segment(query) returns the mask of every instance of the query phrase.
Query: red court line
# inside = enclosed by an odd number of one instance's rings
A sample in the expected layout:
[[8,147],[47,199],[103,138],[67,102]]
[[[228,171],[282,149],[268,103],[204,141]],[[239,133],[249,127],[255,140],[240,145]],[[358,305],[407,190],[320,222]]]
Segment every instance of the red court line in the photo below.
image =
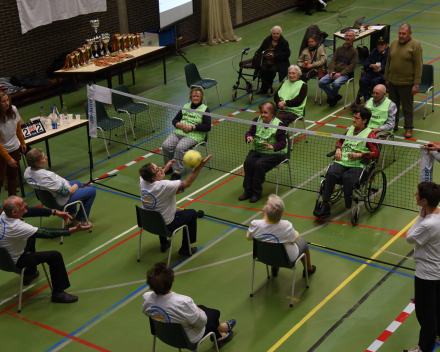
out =
[[[68,272],[67,274],[69,275],[73,272],[79,269],[95,260],[122,244],[139,234],[139,231],[127,238],[116,244],[112,247],[92,258],[86,262]],[[26,301],[26,300],[40,292],[49,287],[49,285],[45,285],[22,299],[22,302]],[[0,314],[1,315],[5,313],[12,308],[18,305],[18,301],[10,306],[1,311]]]
[[[418,97],[425,98],[426,100],[426,97],[425,96],[417,95],[418,94],[414,95]],[[440,100],[440,99],[436,98],[433,99],[436,100]],[[430,97],[428,97],[428,100],[432,98]]]
[[434,62],[435,62],[435,61],[440,59],[440,55],[438,58],[434,59],[428,63],[428,65]]
[[[40,323],[19,315],[16,313],[8,312],[5,314],[7,314],[13,317],[32,324],[65,337],[69,336],[70,335],[66,333],[54,328],[44,324]],[[70,336],[69,338],[82,344],[89,347],[102,352],[110,352],[110,351],[106,349],[96,345],[92,343],[76,337],[74,336]]]
[[[255,211],[262,212],[265,210],[253,208],[233,205],[219,203],[199,200],[200,199],[194,199],[193,201],[215,205],[237,208]],[[316,217],[312,217],[292,214],[287,213],[283,213],[283,215],[294,217],[307,219],[314,220],[320,220],[332,223],[334,223],[346,225],[353,225],[350,223],[332,220],[322,219],[317,219]],[[382,228],[369,226],[367,225],[362,225],[358,224],[354,226],[360,227],[389,232],[390,235],[394,235],[398,233],[399,231]],[[401,237],[407,237],[403,235],[402,235]]]

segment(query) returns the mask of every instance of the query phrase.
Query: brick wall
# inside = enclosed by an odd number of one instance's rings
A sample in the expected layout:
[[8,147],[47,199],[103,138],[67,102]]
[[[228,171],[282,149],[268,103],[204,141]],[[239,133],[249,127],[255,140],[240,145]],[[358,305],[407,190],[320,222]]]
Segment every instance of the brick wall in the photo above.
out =
[[[114,35],[119,29],[119,25],[116,0],[107,0],[107,11],[74,17],[70,19],[59,21],[33,29],[22,35],[16,0],[0,0],[0,21],[3,49],[0,53],[0,77],[20,76],[34,72],[40,77],[46,77],[46,70],[56,57],[65,52],[71,52],[85,43],[85,39],[94,35],[94,31],[89,24],[89,20],[99,18],[100,22],[98,33],[107,32]],[[127,4],[129,27],[130,32],[138,32],[150,30],[159,27],[158,0],[126,0]],[[267,0],[243,0],[243,20],[245,24],[286,9],[292,6],[292,0],[279,0],[275,2],[270,2],[270,7]],[[182,34],[187,38],[186,44],[193,43],[199,39],[201,22],[201,6],[202,0],[193,0],[194,15],[181,23]],[[232,22],[235,26],[235,0],[229,0]]]

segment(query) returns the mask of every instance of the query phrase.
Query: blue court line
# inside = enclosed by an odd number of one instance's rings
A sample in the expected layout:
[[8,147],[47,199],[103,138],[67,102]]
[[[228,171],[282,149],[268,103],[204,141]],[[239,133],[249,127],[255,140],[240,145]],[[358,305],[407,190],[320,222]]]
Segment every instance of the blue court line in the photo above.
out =
[[437,3],[427,7],[427,8],[424,9],[418,12],[403,19],[393,24],[394,25],[395,25],[406,20],[407,19],[417,15],[433,7],[438,5],[439,3],[440,5],[440,2],[437,2]]
[[[149,286],[145,284],[133,292],[128,295],[106,310],[102,313],[98,315],[88,322],[61,340],[45,351],[48,352],[54,349],[85,328],[101,317],[115,308],[140,291]],[[197,253],[210,243],[219,238],[235,227],[232,227],[227,230],[206,244],[198,249]],[[175,267],[181,263],[187,260],[192,257],[186,257],[173,265],[171,268]]]
[[309,248],[322,252],[329,254],[346,259],[363,264],[377,268],[404,276],[411,278],[414,278],[414,276],[407,274],[403,273],[377,265],[365,262],[361,260],[356,259],[339,254],[328,251],[318,248],[311,247],[314,245],[310,245]]
[[379,15],[369,19],[363,23],[367,23],[374,19],[384,15],[397,9],[406,5],[413,3],[416,0],[412,0],[408,2],[397,7],[387,11]]

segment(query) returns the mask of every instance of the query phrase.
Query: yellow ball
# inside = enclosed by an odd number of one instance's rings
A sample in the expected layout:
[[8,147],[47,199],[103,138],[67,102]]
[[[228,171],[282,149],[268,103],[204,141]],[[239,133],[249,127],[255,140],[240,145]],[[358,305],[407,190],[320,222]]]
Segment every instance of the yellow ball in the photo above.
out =
[[199,166],[201,162],[202,158],[201,153],[195,150],[190,150],[188,151],[187,151],[183,158],[183,161],[188,168],[195,168]]

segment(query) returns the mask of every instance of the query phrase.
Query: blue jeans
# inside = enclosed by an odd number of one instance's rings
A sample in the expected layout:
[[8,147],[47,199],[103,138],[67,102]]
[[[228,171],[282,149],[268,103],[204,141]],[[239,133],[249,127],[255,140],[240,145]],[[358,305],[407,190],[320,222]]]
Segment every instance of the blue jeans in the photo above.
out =
[[[78,189],[71,195],[67,203],[69,203],[80,200],[83,203],[88,219],[92,205],[96,196],[96,189],[93,187],[88,187],[82,188],[82,184],[78,181],[74,180],[75,181],[69,181],[71,186],[78,185]],[[86,219],[81,206],[80,209],[76,216],[76,220],[81,221],[85,221]],[[73,204],[75,205],[70,206],[66,209],[70,214],[74,214],[77,210],[77,204]]]
[[[328,98],[332,99],[336,97],[341,86],[348,81],[349,77],[347,75],[343,75],[338,78],[335,80],[331,79],[329,74],[327,74],[327,75],[320,79],[318,83],[320,88],[324,90],[328,97]],[[331,83],[332,87],[330,85]]]

